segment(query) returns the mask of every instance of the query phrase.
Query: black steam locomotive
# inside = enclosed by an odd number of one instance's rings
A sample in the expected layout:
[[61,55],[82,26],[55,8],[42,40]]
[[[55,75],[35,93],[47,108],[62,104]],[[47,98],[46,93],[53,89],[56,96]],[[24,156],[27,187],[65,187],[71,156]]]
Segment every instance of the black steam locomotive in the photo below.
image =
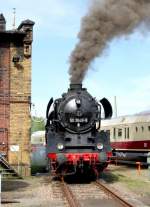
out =
[[51,98],[48,104],[46,114],[47,118],[46,129],[46,150],[48,161],[48,167],[52,174],[61,175],[67,174],[82,173],[88,173],[92,171],[97,175],[108,165],[109,160],[111,156],[111,151],[109,135],[105,131],[100,131],[101,115],[101,107],[103,107],[105,115],[105,118],[110,118],[112,115],[112,109],[111,105],[108,100],[104,98],[99,102],[98,102],[89,94],[85,88],[82,88],[82,84],[71,84],[68,92],[63,94],[62,98],[56,99],[53,103],[53,99]]

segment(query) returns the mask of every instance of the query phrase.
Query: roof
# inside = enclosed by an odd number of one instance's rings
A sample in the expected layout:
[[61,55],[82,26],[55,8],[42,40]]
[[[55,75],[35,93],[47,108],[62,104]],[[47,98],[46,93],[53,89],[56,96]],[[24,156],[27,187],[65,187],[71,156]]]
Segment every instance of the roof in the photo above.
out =
[[18,26],[18,30],[20,30],[22,26],[27,25],[28,25],[32,26],[36,23],[28,19],[23,21],[22,21],[20,25]]
[[9,31],[0,31],[0,42],[4,43],[6,41],[7,42],[16,41],[19,42],[17,41],[22,41],[26,34],[26,33],[22,31],[11,30]]
[[146,122],[150,123],[150,114],[145,114],[147,115],[138,115],[128,116],[124,116],[116,118],[113,118],[109,120],[103,120],[101,123],[102,127],[106,126],[119,125],[127,124],[142,123],[148,123]]

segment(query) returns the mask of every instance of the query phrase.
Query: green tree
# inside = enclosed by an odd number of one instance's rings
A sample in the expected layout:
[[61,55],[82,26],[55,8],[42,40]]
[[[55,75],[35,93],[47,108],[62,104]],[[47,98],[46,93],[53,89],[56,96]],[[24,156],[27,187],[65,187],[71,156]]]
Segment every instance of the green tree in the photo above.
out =
[[45,130],[45,120],[41,117],[35,117],[33,116],[31,120],[31,133],[35,132],[36,131],[41,131]]

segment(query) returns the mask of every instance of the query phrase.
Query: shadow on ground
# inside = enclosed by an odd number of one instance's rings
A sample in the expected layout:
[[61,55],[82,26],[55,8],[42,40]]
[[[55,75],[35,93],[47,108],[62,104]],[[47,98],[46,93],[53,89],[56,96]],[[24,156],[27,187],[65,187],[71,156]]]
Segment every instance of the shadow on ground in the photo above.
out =
[[[64,181],[69,184],[86,184],[90,183],[90,182],[95,180],[96,179],[94,175],[93,178],[91,175],[79,174],[75,174],[73,175],[69,175],[63,176]],[[51,180],[54,181],[60,181],[62,177],[52,177]]]
[[2,192],[14,191],[15,190],[22,189],[29,186],[29,185],[26,181],[20,180],[3,180],[2,183]]
[[[90,174],[87,175],[83,174],[69,175],[64,177],[65,182],[67,182],[69,184],[87,184],[94,181],[98,179],[105,181],[107,183],[114,183],[119,181],[119,177],[124,175],[114,175],[114,174],[110,172],[112,171],[107,171],[105,172],[101,172],[100,176],[98,178],[94,175],[90,175]],[[62,179],[59,177],[53,177],[52,180],[55,181]]]
[[102,180],[103,180],[108,183],[114,183],[119,181],[119,176],[121,175],[116,175],[109,171],[106,171],[102,172],[99,178]]

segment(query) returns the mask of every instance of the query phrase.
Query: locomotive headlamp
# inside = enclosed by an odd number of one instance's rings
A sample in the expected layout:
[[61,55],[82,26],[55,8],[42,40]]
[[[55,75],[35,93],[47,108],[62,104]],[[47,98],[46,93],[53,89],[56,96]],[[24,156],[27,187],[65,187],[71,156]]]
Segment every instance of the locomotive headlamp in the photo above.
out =
[[64,149],[64,145],[62,143],[58,143],[57,146],[58,150],[63,150]]
[[81,100],[79,99],[77,99],[75,100],[77,107],[80,107],[81,105]]
[[103,148],[103,144],[102,143],[98,143],[97,145],[97,149],[100,150],[104,149]]

